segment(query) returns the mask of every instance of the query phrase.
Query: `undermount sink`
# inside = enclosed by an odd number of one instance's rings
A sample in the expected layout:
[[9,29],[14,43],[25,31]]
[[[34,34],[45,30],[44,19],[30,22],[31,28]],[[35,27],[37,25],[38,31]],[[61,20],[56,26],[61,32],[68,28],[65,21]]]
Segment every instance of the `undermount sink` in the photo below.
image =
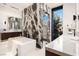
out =
[[77,36],[70,36],[70,39],[74,40],[79,41],[79,37]]
[[77,35],[73,36],[75,35],[71,32],[70,31],[67,35],[68,38],[69,36],[69,39],[77,41],[79,41],[79,37]]

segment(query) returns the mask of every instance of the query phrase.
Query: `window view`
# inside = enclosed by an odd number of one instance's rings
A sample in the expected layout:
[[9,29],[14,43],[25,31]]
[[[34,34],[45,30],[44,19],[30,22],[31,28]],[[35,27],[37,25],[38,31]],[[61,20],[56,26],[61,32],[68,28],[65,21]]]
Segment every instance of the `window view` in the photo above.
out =
[[48,15],[47,14],[43,16],[43,22],[45,25],[49,25],[47,24],[48,22]]
[[53,31],[52,30],[53,38],[52,36],[53,40],[60,36],[62,34],[63,30],[62,23],[63,25],[63,9],[61,5],[60,7],[59,7],[52,9],[52,17],[53,15],[52,22],[53,22],[52,27],[53,25],[52,29]]

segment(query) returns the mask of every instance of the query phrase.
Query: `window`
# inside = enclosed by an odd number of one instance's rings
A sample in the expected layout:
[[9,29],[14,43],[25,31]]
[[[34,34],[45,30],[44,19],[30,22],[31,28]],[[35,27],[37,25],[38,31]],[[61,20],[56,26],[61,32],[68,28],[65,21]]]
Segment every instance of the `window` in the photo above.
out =
[[51,22],[52,26],[52,40],[53,40],[60,36],[61,34],[62,36],[63,30],[63,25],[62,27],[63,23],[63,6],[58,6],[60,7],[53,8],[52,11],[52,24]]

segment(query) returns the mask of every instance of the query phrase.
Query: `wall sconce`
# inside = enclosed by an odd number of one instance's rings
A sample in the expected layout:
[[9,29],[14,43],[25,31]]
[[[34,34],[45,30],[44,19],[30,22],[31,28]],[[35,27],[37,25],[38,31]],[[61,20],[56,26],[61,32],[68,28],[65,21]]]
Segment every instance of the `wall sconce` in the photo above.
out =
[[75,21],[77,17],[75,16],[77,15],[73,15],[73,20]]
[[6,24],[6,21],[4,21],[4,24]]
[[78,21],[79,19],[79,14],[78,16]]

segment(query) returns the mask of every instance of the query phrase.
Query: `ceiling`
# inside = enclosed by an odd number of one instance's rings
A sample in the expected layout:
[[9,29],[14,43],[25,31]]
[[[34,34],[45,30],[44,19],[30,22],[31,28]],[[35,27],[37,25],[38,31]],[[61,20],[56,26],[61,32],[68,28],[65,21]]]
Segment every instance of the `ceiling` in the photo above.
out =
[[63,5],[62,3],[49,3],[47,4],[50,8],[54,8],[58,6]]
[[21,11],[25,8],[32,4],[33,3],[0,3],[0,8],[11,8]]
[[[14,10],[21,11],[25,8],[33,4],[34,3],[0,3],[0,11],[1,9],[4,10]],[[51,8],[57,7],[58,6],[63,4],[60,3],[47,3],[47,5]]]

